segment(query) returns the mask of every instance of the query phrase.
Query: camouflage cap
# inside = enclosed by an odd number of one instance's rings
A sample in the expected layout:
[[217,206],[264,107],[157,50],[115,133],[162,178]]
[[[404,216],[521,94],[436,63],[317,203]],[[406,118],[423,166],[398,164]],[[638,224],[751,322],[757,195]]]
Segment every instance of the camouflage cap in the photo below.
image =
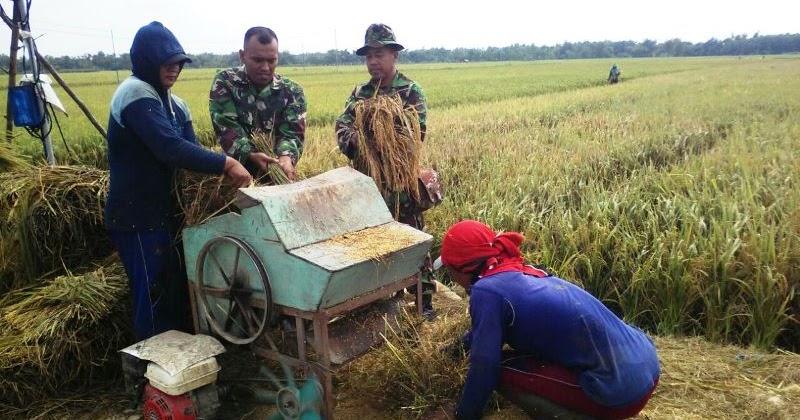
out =
[[392,29],[388,25],[377,23],[369,26],[365,34],[365,45],[357,50],[356,49],[356,54],[360,56],[364,56],[369,48],[374,48],[389,47],[397,51],[403,50],[404,48],[401,44],[397,43],[395,35]]

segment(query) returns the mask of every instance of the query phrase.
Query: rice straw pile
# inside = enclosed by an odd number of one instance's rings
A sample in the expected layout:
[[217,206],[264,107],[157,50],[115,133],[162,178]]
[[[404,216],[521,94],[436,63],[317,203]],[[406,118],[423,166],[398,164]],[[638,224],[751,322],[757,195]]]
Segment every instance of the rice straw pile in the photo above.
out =
[[28,285],[31,280],[48,273],[64,273],[66,268],[77,269],[109,255],[113,248],[104,227],[103,209],[108,185],[108,172],[94,168],[81,166],[58,166],[52,167],[31,168],[15,172],[0,173],[0,250],[0,291]]
[[57,277],[38,286],[15,290],[4,296],[0,308],[0,322],[4,326],[0,331],[0,406],[24,406],[56,393],[92,385],[103,379],[118,376],[118,350],[131,340],[128,330],[129,314],[126,297],[128,292],[127,280],[120,265],[113,264],[82,275],[66,275]]
[[415,201],[419,201],[419,189],[418,182],[422,145],[419,117],[415,108],[404,108],[400,97],[397,93],[389,95],[380,95],[360,101],[355,104],[355,115],[354,128],[358,135],[358,149],[353,161],[354,168],[372,177],[381,192],[397,193],[406,192]]
[[345,371],[338,373],[345,383],[343,392],[362,396],[364,401],[370,401],[396,415],[386,415],[393,418],[398,414],[406,418],[413,418],[437,407],[444,402],[457,399],[466,376],[467,358],[454,359],[438,349],[454,341],[468,329],[469,322],[463,302],[445,304],[441,299],[437,304],[438,319],[432,323],[424,322],[404,309],[399,317],[401,328],[396,328],[387,323],[384,345],[347,365]]
[[385,224],[354,232],[346,233],[329,239],[328,241],[341,246],[347,248],[346,256],[352,259],[368,259],[379,261],[389,253],[411,246],[417,242],[414,236],[409,234],[408,230],[396,225],[390,224]]

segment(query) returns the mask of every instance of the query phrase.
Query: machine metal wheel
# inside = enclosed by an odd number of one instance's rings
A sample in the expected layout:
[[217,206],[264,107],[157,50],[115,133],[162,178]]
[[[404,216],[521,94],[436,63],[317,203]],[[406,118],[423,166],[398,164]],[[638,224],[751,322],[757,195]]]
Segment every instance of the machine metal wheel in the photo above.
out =
[[235,344],[248,344],[260,337],[272,319],[274,314],[270,282],[263,265],[258,256],[246,242],[231,236],[224,236],[211,239],[203,247],[198,256],[196,268],[197,298],[201,310],[213,331],[228,341]]

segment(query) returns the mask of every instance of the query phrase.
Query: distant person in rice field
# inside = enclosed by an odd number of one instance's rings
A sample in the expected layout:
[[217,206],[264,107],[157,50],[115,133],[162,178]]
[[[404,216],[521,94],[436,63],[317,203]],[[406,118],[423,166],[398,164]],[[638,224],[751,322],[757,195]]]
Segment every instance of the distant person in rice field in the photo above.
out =
[[611,68],[609,72],[608,79],[609,84],[616,84],[619,80],[621,73],[616,63],[614,63]]
[[[405,108],[414,108],[419,121],[420,131],[423,142],[425,137],[427,108],[425,95],[421,86],[396,69],[399,52],[405,48],[398,43],[391,27],[381,23],[374,23],[366,29],[364,45],[356,50],[356,55],[364,57],[370,79],[367,83],[356,86],[347,100],[344,111],[336,120],[335,131],[340,151],[351,160],[356,156],[359,142],[354,123],[356,118],[355,109],[357,102],[379,95],[399,94]],[[394,208],[393,203],[398,202],[399,212],[393,214],[398,221],[420,230],[424,230],[424,220],[422,212],[406,193],[397,197],[393,192],[381,191],[390,209]],[[423,286],[423,313],[427,319],[433,319],[432,294],[434,290],[432,260],[429,254],[423,264],[421,271]],[[416,293],[416,288],[409,288],[410,293]]]
[[579,287],[542,269],[526,264],[519,248],[524,238],[517,232],[497,232],[479,221],[465,220],[450,226],[442,240],[441,256],[434,265],[445,267],[453,280],[469,294],[470,331],[459,340],[443,349],[454,356],[469,354],[469,368],[460,400],[452,413],[438,413],[438,417],[454,415],[456,419],[479,419],[494,388],[537,418],[580,418],[619,419],[633,417],[644,408],[659,381],[660,368],[655,346],[643,331],[622,321],[597,299]]
[[[302,87],[292,80],[275,73],[279,60],[278,36],[271,29],[259,26],[248,29],[245,34],[242,50],[238,51],[242,66],[219,71],[213,81],[209,97],[209,109],[212,123],[218,142],[226,153],[240,161],[255,177],[269,173],[267,165],[278,164],[291,182],[296,180],[295,168],[302,154],[305,136],[307,104]],[[253,141],[253,135],[260,135],[270,139],[273,150],[260,150]]]
[[159,22],[153,22],[138,29],[130,50],[133,75],[120,84],[112,98],[107,136],[110,184],[105,207],[105,225],[118,251],[129,280],[133,305],[133,331],[138,341],[171,329],[184,330],[188,329],[188,299],[185,271],[175,242],[180,223],[177,198],[173,189],[173,180],[180,169],[224,175],[236,187],[248,185],[252,179],[245,168],[235,159],[205,149],[199,145],[194,132],[191,115],[185,102],[170,92],[185,64],[191,61],[174,35]]

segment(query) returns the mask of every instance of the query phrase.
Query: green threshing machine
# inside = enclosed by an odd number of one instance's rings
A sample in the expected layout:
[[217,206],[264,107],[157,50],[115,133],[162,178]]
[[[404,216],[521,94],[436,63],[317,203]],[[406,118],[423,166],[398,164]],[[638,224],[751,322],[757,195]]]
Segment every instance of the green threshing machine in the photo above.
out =
[[[303,370],[319,379],[324,403],[322,410],[327,419],[333,416],[332,366],[345,363],[381,340],[376,332],[384,327],[384,317],[374,313],[395,315],[403,300],[392,296],[407,287],[417,285],[417,311],[422,307],[419,270],[432,244],[432,236],[394,220],[373,180],[350,167],[342,167],[292,184],[239,189],[235,205],[240,211],[223,214],[183,230],[183,240],[195,331],[218,336],[233,344],[250,345],[255,355]],[[278,319],[293,326],[296,342],[291,351],[279,350],[271,334]],[[357,249],[378,249],[381,255],[365,255]],[[349,235],[356,238],[354,243],[337,240]],[[372,245],[378,239],[380,247]]]

